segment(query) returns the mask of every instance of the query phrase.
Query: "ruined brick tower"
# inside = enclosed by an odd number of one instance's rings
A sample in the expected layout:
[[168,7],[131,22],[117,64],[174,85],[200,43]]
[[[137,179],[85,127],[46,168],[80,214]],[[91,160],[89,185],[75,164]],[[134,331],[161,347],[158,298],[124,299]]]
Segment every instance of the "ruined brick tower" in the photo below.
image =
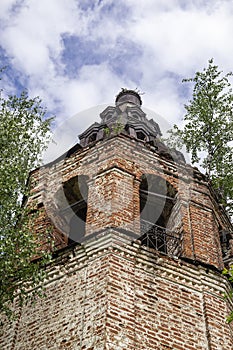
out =
[[80,142],[57,160],[40,169],[33,171],[30,177],[31,195],[27,205],[39,214],[34,224],[36,234],[44,235],[44,246],[49,249],[45,242],[50,237],[54,238],[56,251],[53,262],[48,268],[48,277],[45,283],[46,297],[38,300],[34,305],[28,305],[18,309],[18,317],[11,326],[6,324],[0,343],[0,349],[19,350],[35,349],[46,350],[103,350],[107,349],[126,350],[207,350],[233,350],[233,327],[224,321],[232,308],[232,301],[223,294],[229,295],[231,286],[221,273],[223,267],[231,262],[233,257],[232,228],[229,220],[204,176],[196,169],[187,164],[181,153],[167,148],[160,140],[161,132],[157,121],[149,120],[141,108],[142,101],[138,92],[123,89],[116,97],[115,107],[108,107],[100,114],[101,122],[95,123],[79,136]]

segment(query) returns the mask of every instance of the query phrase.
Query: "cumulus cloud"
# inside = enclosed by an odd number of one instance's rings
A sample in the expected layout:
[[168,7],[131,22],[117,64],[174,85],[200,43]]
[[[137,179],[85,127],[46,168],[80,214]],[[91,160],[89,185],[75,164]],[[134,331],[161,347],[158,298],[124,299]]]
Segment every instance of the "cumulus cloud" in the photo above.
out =
[[[84,109],[105,103],[113,103],[115,96],[121,87],[138,88],[146,94],[142,96],[144,105],[160,114],[172,124],[180,121],[184,112],[183,105],[189,96],[190,91],[180,83],[183,77],[192,77],[194,72],[206,65],[209,58],[214,57],[217,64],[227,71],[232,70],[233,43],[231,37],[233,29],[232,15],[233,5],[232,1],[213,1],[172,0],[168,1],[156,0],[139,1],[131,0],[120,1],[106,0],[99,1],[55,0],[2,0],[0,4],[0,40],[2,64],[8,63],[8,74],[4,81],[10,92],[14,87],[16,91],[23,86],[28,88],[30,95],[40,95],[50,111],[57,115],[57,125]],[[83,119],[77,114],[77,135],[92,122],[99,119],[96,115]]]

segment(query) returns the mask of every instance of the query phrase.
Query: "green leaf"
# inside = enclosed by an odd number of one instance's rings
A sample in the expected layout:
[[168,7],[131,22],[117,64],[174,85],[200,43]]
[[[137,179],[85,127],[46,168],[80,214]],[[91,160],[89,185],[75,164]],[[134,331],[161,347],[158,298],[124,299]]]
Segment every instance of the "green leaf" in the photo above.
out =
[[12,301],[18,292],[22,303],[28,286],[24,283],[30,281],[31,285],[35,285],[44,277],[44,273],[41,269],[41,265],[51,257],[48,253],[44,253],[41,258],[40,263],[31,263],[32,259],[37,255],[39,240],[35,238],[34,234],[30,229],[29,221],[26,208],[22,204],[22,199],[28,195],[28,188],[27,183],[29,172],[34,168],[38,166],[42,151],[46,148],[50,137],[50,128],[53,118],[46,118],[46,110],[43,106],[39,97],[29,98],[27,91],[23,91],[19,96],[13,95],[5,97],[0,93],[0,145],[1,149],[0,160],[0,220],[1,224],[0,231],[0,275],[4,277],[0,285],[0,309],[4,311],[9,315],[10,311],[8,301]]

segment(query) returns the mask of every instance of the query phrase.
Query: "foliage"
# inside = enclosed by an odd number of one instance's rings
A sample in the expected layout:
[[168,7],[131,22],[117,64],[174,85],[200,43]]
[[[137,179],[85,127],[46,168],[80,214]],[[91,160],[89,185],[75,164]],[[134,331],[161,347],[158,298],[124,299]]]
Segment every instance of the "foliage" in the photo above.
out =
[[115,123],[110,126],[112,127],[107,126],[104,128],[104,132],[106,136],[109,136],[111,134],[116,135],[120,133],[124,130],[124,125],[121,121],[121,118],[118,118]]
[[176,124],[170,132],[169,146],[175,147],[185,145],[187,149],[191,154],[192,163],[199,163],[205,170],[208,178],[222,198],[223,203],[231,215],[233,212],[233,169],[232,165],[233,137],[233,97],[231,85],[228,78],[233,74],[228,72],[225,77],[211,59],[208,63],[208,67],[201,72],[196,72],[194,78],[188,79],[184,79],[184,82],[189,82],[194,83],[193,94],[192,99],[185,106],[186,113],[184,117],[185,124],[182,131]]
[[[201,72],[196,72],[194,78],[188,79],[184,79],[184,82],[189,82],[194,83],[192,100],[184,106],[186,111],[184,118],[184,126],[182,131],[176,124],[170,132],[170,139],[167,140],[170,147],[180,147],[184,145],[191,154],[192,163],[199,163],[205,170],[208,179],[219,195],[225,208],[226,208],[230,216],[233,217],[233,169],[232,165],[233,141],[233,95],[231,86],[229,79],[232,73],[223,74],[214,63],[212,58],[208,63],[208,67]],[[224,269],[223,273],[228,276],[229,281],[233,283],[233,265],[229,270]],[[233,312],[226,318],[229,323],[233,320]]]
[[119,117],[113,127],[113,130],[114,134],[118,134],[120,133],[124,130],[124,126],[122,122],[121,123],[121,118]]
[[109,127],[105,127],[104,130],[105,135],[108,136],[110,135],[110,128]]
[[36,256],[38,249],[38,243],[30,229],[28,223],[27,209],[22,204],[23,199],[27,194],[27,180],[29,171],[39,164],[41,152],[45,149],[49,138],[49,132],[52,118],[45,119],[46,110],[42,107],[41,100],[37,97],[33,98],[29,98],[27,92],[23,91],[20,96],[11,95],[3,98],[3,91],[1,91],[0,98],[0,147],[1,151],[0,158],[0,220],[1,224],[0,231],[0,273],[2,277],[0,284],[0,309],[10,314],[10,302],[14,299],[15,295],[19,295],[20,302],[24,301],[27,289],[27,283],[29,280],[32,286],[36,286],[43,277],[44,273],[40,267],[49,257],[46,253],[42,254],[41,259],[32,263],[32,258]]
[[[223,273],[223,274],[228,276],[228,278],[232,285],[233,283],[233,265],[231,265],[229,269],[224,268]],[[227,318],[227,322],[229,323],[233,321],[233,310]],[[233,293],[231,290],[231,294],[228,296],[231,298],[233,297]]]

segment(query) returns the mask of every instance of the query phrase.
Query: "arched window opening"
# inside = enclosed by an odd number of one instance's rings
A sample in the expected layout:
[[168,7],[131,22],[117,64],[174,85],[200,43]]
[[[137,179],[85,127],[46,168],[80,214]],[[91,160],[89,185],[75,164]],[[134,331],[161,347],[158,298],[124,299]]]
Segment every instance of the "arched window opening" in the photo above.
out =
[[137,139],[145,141],[146,140],[146,136],[143,132],[139,131],[140,132],[136,132],[137,138]]
[[222,252],[223,258],[228,258],[230,254],[231,249],[231,245],[230,242],[232,238],[232,234],[228,231],[221,228],[223,227],[219,227],[220,236],[220,240]]
[[88,186],[87,184],[88,176],[82,175],[78,175],[65,182],[63,186],[64,194],[69,205],[65,210],[71,209],[69,224],[69,235],[68,244],[75,242],[79,242],[85,234],[85,227],[87,211]]
[[89,143],[96,141],[97,137],[97,133],[93,133],[89,136],[88,140],[88,144]]
[[129,135],[130,135],[130,128],[128,124],[127,123],[124,127],[125,132]]
[[141,231],[142,235],[140,238],[142,244],[150,247],[167,254],[172,249],[178,244],[178,242],[172,232],[172,226],[174,219],[173,209],[176,201],[176,196],[177,192],[173,186],[169,182],[162,178],[162,177],[150,174],[142,175],[140,189],[140,211]]

